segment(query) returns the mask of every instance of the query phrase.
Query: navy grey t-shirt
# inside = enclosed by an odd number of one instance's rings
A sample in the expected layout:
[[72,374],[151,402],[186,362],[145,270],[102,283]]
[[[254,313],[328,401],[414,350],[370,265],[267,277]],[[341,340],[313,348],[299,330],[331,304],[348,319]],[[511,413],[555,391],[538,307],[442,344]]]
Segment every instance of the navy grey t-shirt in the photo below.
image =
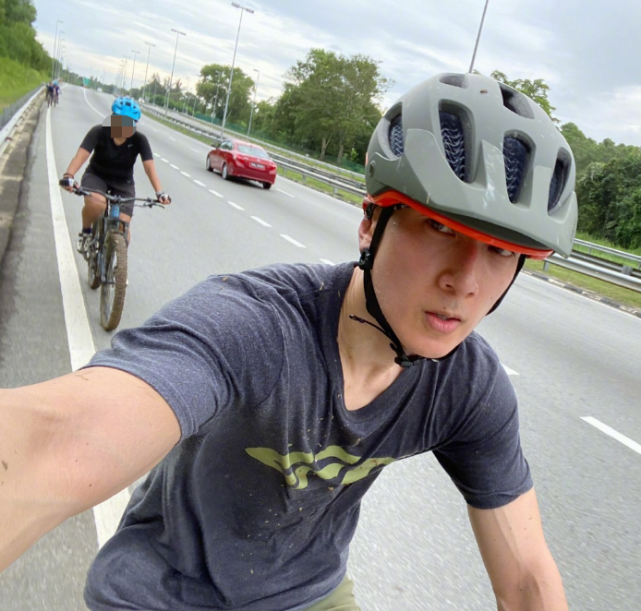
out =
[[438,363],[428,360],[404,371],[381,395],[359,410],[347,411],[343,399],[343,377],[337,341],[339,313],[355,265],[351,263],[337,266],[279,265],[233,275],[211,277],[162,309],[141,327],[117,333],[110,349],[98,353],[90,364],[118,368],[144,379],[166,399],[180,422],[183,438],[134,493],[116,534],[100,551],[89,573],[84,598],[93,611],[121,609],[178,610],[292,611],[306,608],[337,586],[345,574],[349,545],[357,524],[361,499],[387,463],[432,450],[470,505],[489,509],[507,504],[532,487],[528,466],[520,449],[516,395],[494,351],[474,332],[450,359]]

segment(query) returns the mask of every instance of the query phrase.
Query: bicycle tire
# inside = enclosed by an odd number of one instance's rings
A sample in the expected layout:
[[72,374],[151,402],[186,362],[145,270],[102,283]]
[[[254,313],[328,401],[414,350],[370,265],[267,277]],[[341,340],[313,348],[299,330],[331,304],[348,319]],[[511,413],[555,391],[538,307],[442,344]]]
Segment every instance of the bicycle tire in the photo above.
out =
[[107,331],[113,331],[119,324],[124,306],[127,278],[127,245],[123,234],[112,231],[108,233],[105,243],[105,282],[102,283],[100,303],[101,319],[101,326]]
[[[98,263],[99,258],[98,255],[98,250],[99,246],[94,245],[89,247],[87,254],[88,276],[88,283],[91,289],[96,289],[100,287],[101,283],[100,269]],[[98,233],[100,230],[100,224],[98,220],[94,224],[92,232],[92,241],[97,240],[99,245],[99,237]]]

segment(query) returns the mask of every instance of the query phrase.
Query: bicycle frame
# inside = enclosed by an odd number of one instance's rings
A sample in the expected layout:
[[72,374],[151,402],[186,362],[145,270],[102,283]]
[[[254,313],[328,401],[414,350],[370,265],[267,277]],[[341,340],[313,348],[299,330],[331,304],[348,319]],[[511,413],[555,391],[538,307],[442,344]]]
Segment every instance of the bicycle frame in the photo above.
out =
[[123,234],[126,241],[127,241],[129,222],[120,219],[120,203],[114,203],[107,200],[105,210],[103,214],[100,218],[100,231],[98,236],[94,236],[93,244],[98,239],[97,258],[97,266],[100,273],[101,283],[108,283],[106,276],[106,265],[104,245],[107,237],[110,232],[115,232]]

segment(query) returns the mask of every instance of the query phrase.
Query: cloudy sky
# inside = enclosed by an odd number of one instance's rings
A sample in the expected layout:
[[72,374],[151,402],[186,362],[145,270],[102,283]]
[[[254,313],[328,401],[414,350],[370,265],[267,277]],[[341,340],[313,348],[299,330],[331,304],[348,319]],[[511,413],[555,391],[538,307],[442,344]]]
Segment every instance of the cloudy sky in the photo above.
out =
[[[323,48],[344,55],[364,54],[380,62],[381,73],[395,83],[380,103],[384,109],[415,83],[440,72],[466,72],[469,68],[485,0],[238,0],[238,4],[254,9],[253,15],[231,5],[231,0],[33,0],[39,14],[35,25],[40,42],[52,55],[56,22],[62,34],[65,60],[74,72],[115,82],[123,54],[128,57],[126,85],[131,81],[134,54],[137,50],[133,85],[143,83],[149,55],[149,74],[170,75],[177,36],[171,28],[187,33],[179,37],[175,76],[193,89],[202,65],[209,63],[231,64],[241,16],[242,22],[235,65],[251,76],[259,69],[258,100],[279,97],[286,71],[313,48]],[[497,68],[511,78],[544,79],[551,89],[549,98],[561,123],[572,121],[597,142],[609,137],[618,143],[641,145],[641,2],[637,0],[490,0],[474,68],[487,75]]]

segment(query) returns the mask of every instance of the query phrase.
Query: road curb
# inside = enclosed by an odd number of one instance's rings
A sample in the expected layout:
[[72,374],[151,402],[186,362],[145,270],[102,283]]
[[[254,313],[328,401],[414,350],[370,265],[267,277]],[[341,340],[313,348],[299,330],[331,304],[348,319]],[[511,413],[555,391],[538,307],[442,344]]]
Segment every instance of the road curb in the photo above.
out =
[[594,292],[560,280],[556,278],[537,271],[527,270],[522,270],[526,274],[537,278],[564,289],[569,290],[589,299],[599,302],[632,315],[641,319],[641,310],[633,307],[622,304],[611,299],[600,295]]
[[10,141],[0,157],[0,270],[2,266],[3,258],[11,238],[11,231],[14,219],[23,196],[24,188],[28,186],[24,181],[33,153],[31,149],[32,139],[40,118],[41,103],[32,105],[23,115],[11,135]]

